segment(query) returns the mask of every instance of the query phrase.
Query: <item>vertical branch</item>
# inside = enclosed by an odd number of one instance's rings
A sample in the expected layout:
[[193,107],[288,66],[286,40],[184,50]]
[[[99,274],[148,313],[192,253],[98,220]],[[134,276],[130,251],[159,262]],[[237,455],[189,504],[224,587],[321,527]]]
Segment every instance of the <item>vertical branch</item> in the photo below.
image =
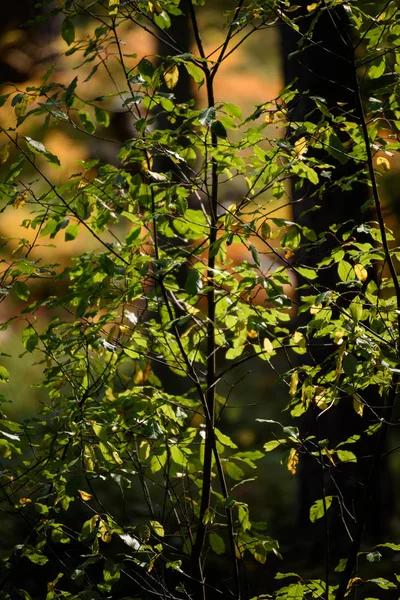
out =
[[[207,371],[206,381],[207,387],[204,407],[206,422],[206,432],[203,468],[203,477],[199,518],[199,523],[195,543],[192,554],[192,562],[202,579],[201,555],[207,531],[205,520],[206,513],[210,506],[211,497],[214,425],[215,425],[215,390],[216,366],[215,353],[216,349],[215,338],[215,297],[213,277],[214,277],[215,257],[211,249],[216,240],[217,232],[218,177],[214,157],[211,161],[211,190],[209,202],[210,216],[209,241],[209,251],[207,269],[207,284],[209,288],[207,295]],[[205,59],[205,55],[193,3],[189,1],[189,10],[196,42],[200,56]],[[210,72],[206,62],[203,67],[206,80],[208,107],[214,107],[214,100],[213,87]],[[214,132],[211,132],[211,143],[214,148],[217,144],[217,138]],[[203,597],[205,597],[205,589],[203,584]]]
[[[201,555],[207,531],[204,517],[211,503],[213,455],[215,459],[221,487],[224,498],[228,498],[228,492],[222,466],[216,445],[215,432],[215,395],[217,378],[216,373],[216,351],[215,328],[216,304],[214,283],[215,261],[214,247],[217,240],[218,222],[217,210],[219,197],[217,163],[216,158],[211,157],[211,188],[209,198],[209,251],[207,265],[207,285],[209,290],[207,294],[207,364],[205,409],[206,429],[203,470],[203,480],[198,528],[195,544],[193,548],[192,561],[202,575]],[[226,514],[233,564],[235,593],[236,599],[240,600],[240,590],[239,571],[236,553],[231,509],[226,508]],[[208,108],[214,107],[215,103],[213,81],[216,70],[212,72],[205,61],[203,68],[206,82]],[[189,0],[189,9],[195,38],[200,56],[205,59],[205,53],[192,1]],[[211,145],[213,149],[217,148],[218,140],[216,133],[211,129]],[[227,44],[231,34],[231,27],[227,37]],[[203,598],[205,589],[203,584]]]

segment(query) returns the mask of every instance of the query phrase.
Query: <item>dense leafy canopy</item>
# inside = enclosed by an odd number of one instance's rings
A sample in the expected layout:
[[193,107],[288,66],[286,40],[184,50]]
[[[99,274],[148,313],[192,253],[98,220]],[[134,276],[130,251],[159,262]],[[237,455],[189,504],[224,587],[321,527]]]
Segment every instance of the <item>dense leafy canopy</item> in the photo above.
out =
[[[326,481],[361,459],[360,444],[368,448],[368,471],[379,471],[398,391],[400,290],[395,268],[400,253],[383,218],[378,186],[399,149],[400,110],[398,94],[400,22],[396,3],[330,0],[298,6],[286,0],[236,2],[226,13],[225,43],[210,54],[204,48],[198,22],[205,0],[114,0],[96,2],[61,0],[46,18],[59,18],[66,59],[77,69],[66,82],[52,65],[40,82],[23,90],[5,85],[0,102],[13,118],[2,127],[1,211],[30,210],[23,223],[28,238],[3,240],[1,292],[6,303],[20,301],[21,311],[3,324],[3,330],[23,321],[22,343],[42,369],[42,411],[31,420],[17,421],[2,413],[0,451],[3,458],[1,508],[16,544],[2,548],[2,597],[94,599],[103,598],[174,598],[249,597],[243,583],[244,561],[264,564],[270,553],[281,559],[279,545],[263,523],[255,522],[239,487],[253,478],[259,461],[276,448],[285,467],[294,475],[306,454],[320,469],[321,494],[309,508],[310,522],[324,521],[328,532],[330,511],[342,515],[343,529],[355,519],[354,541],[343,560],[321,559],[319,579],[305,579],[293,573],[277,575],[276,592],[268,588],[257,598],[343,598],[351,587],[366,583],[358,574],[357,560],[377,563],[382,555],[377,549],[360,550],[366,515],[356,513]],[[358,106],[350,111],[346,104],[329,105],[323,97],[311,96],[312,110],[302,121],[291,121],[291,109],[299,100],[295,82],[273,100],[262,99],[250,114],[244,114],[233,98],[215,101],[214,85],[224,61],[251,33],[283,23],[300,33],[297,55],[309,44],[324,44],[312,34],[325,13],[347,21],[346,44],[351,46]],[[286,424],[266,419],[264,448],[240,449],[224,431],[220,418],[230,400],[220,385],[226,374],[245,362],[262,361],[286,384]],[[322,232],[277,215],[278,206],[289,201],[289,182],[313,201],[314,219],[329,208],[325,199],[336,190],[350,191],[357,182],[364,182],[370,191],[357,223],[344,219]],[[108,147],[108,156],[81,161],[69,179],[58,181],[59,158],[42,143],[47,128],[69,129]],[[305,413],[317,420],[345,404],[363,425],[343,440],[324,438],[299,426]],[[62,239],[67,245],[83,235],[88,249],[63,266],[44,260],[40,249]],[[141,28],[168,46],[166,55],[142,56],[123,41],[129,27]],[[185,11],[196,43],[190,52],[168,34],[173,20]],[[133,135],[119,144],[108,133],[116,105],[132,123]],[[185,72],[189,76],[194,96],[201,87],[208,98],[202,105],[173,92]],[[219,557],[228,556],[229,578],[209,587],[206,574]],[[109,80],[103,95],[89,96],[85,84],[105,71]],[[397,578],[370,578],[372,596],[398,585]],[[228,204],[225,189],[236,184],[241,199]],[[373,492],[368,478],[362,482],[367,506]],[[338,176],[338,165],[351,165],[351,175]],[[379,549],[400,550],[382,539]],[[323,345],[324,357],[316,362],[314,352]],[[37,289],[45,283],[50,293],[40,297]],[[7,384],[9,375],[2,365],[0,381]],[[18,575],[26,568],[28,575],[24,583]],[[92,32],[81,37],[82,23]],[[303,258],[317,255],[316,264]]]

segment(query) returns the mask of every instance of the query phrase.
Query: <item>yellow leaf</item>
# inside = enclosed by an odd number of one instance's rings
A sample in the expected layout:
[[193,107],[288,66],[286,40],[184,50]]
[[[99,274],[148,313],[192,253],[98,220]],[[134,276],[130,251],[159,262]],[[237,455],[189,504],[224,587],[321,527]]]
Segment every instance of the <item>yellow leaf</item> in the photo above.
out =
[[268,354],[272,354],[273,350],[274,351],[271,341],[267,338],[265,338],[263,342],[263,347],[264,349]]
[[310,12],[314,11],[318,6],[318,3],[313,3],[309,5],[307,5],[307,11]]
[[306,153],[308,149],[307,146],[307,141],[305,137],[302,137],[297,140],[296,141],[294,145],[294,156],[297,158],[301,157],[302,155]]
[[0,165],[2,165],[8,160],[9,156],[10,142],[6,142],[8,143],[4,144],[0,152]]
[[299,379],[298,372],[297,370],[293,372],[291,376],[291,380],[289,392],[290,396],[293,397],[296,393]]
[[359,263],[354,266],[355,275],[361,282],[366,281],[368,277],[368,273],[366,269],[362,264]]
[[97,514],[90,519],[89,526],[90,533],[91,532],[93,532],[96,527],[100,518],[101,517]]
[[26,190],[25,191],[18,195],[15,199],[13,203],[13,208],[16,209],[22,208],[26,203],[28,199],[28,194]]
[[116,463],[120,465],[124,464],[123,463],[123,461],[120,457],[117,451],[114,450],[113,453],[112,453]]
[[119,9],[120,1],[121,0],[109,0],[109,14],[110,16],[114,16],[117,15]]
[[163,9],[160,3],[156,0],[149,0],[148,5],[149,7],[149,11],[154,13],[157,14],[161,14],[163,11]]
[[136,368],[135,373],[133,377],[133,383],[137,385],[143,384],[144,380],[144,373],[137,364]]
[[78,489],[78,491],[83,501],[89,501],[92,499],[92,495],[89,493],[83,490]]
[[328,407],[327,399],[327,389],[321,386],[317,386],[315,390],[314,402],[318,407],[319,409],[324,410]]
[[266,123],[268,124],[272,124],[274,122],[275,114],[274,112],[270,111],[268,111],[265,116],[264,118]]
[[271,228],[267,221],[265,220],[262,225],[261,230],[261,235],[263,239],[269,239],[271,236]]
[[290,260],[294,256],[294,252],[293,251],[289,249],[290,250],[287,250],[284,257],[286,260]]
[[359,400],[355,397],[353,400],[353,407],[356,413],[357,414],[361,417],[363,416],[364,406],[364,404]]
[[322,304],[318,304],[320,305],[312,305],[310,309],[310,314],[314,315],[319,313],[320,312],[322,308]]
[[168,89],[172,89],[177,85],[179,78],[179,69],[177,65],[173,64],[165,71],[163,75],[165,83]]
[[378,157],[376,162],[377,166],[378,169],[383,172],[386,172],[390,170],[390,164],[388,159],[384,157]]
[[110,543],[112,538],[112,534],[109,529],[104,520],[100,520],[99,527],[99,532],[101,539],[104,543]]
[[33,502],[32,499],[24,497],[23,497],[19,499],[19,503],[22,505],[24,505],[29,504]]
[[[247,336],[252,339],[259,337],[258,336],[258,332],[254,330],[247,330]],[[272,348],[272,345],[271,346]]]
[[299,461],[299,457],[298,452],[294,447],[290,451],[289,457],[287,465],[288,470],[290,471],[292,475],[295,475]]
[[331,462],[333,466],[336,466],[336,464],[334,460],[332,451],[327,448],[325,448],[322,450],[322,454],[326,455]]
[[120,323],[119,328],[120,332],[125,335],[130,336],[132,333],[132,331],[128,326],[121,324]]
[[140,452],[140,457],[142,460],[146,460],[149,458],[150,454],[150,445],[148,441],[142,441],[140,444],[139,450]]
[[338,346],[342,344],[344,340],[344,336],[348,333],[347,332],[343,330],[339,330],[335,332],[334,337],[333,339],[335,344],[338,345]]
[[363,580],[359,577],[355,577],[351,579],[350,579],[348,583],[347,588],[348,590],[355,584],[360,582],[363,583]]
[[150,521],[150,524],[154,532],[160,537],[164,537],[164,529],[162,525],[157,521]]

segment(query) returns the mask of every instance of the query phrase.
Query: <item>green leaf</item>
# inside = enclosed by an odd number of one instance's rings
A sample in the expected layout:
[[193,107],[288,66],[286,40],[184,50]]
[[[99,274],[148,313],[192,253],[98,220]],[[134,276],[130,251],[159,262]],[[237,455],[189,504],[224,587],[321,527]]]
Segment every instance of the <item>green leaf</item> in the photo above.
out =
[[357,372],[358,368],[358,362],[356,358],[351,354],[347,354],[344,358],[342,363],[343,369],[346,375],[350,377],[354,376]]
[[216,118],[216,109],[213,107],[209,107],[201,112],[199,116],[199,120],[200,124],[207,127],[212,125]]
[[[314,523],[317,520],[324,516],[325,513],[324,508],[324,503],[323,499],[319,499],[311,506],[310,511],[310,521]],[[326,496],[325,499],[326,509],[328,510],[332,503],[333,496]]]
[[356,456],[353,452],[341,450],[337,450],[337,456],[340,461],[345,462],[357,463],[357,458]]
[[342,558],[334,570],[336,572],[343,572],[347,564],[347,558]]
[[7,383],[9,380],[9,375],[8,371],[5,367],[0,365],[0,382],[3,383]]
[[252,243],[249,242],[249,246],[252,256],[253,260],[257,267],[261,267],[261,263],[258,251],[257,250]]
[[338,263],[338,275],[341,281],[346,282],[346,281],[355,279],[355,275],[354,270],[351,264],[346,261],[342,260]]
[[213,132],[218,137],[223,139],[227,138],[227,132],[223,124],[218,120],[216,120],[212,123],[211,128]]
[[217,439],[222,445],[235,449],[237,449],[237,445],[227,436],[220,431],[219,429],[215,428],[214,431]]
[[28,352],[33,352],[33,350],[37,347],[39,339],[37,334],[35,330],[32,325],[30,325],[24,329],[22,333],[22,341],[24,346]]
[[389,589],[394,589],[397,587],[396,584],[386,579],[382,578],[375,578],[367,580],[370,583],[374,583],[380,587],[382,589],[388,590]]
[[89,134],[93,134],[94,133],[96,129],[95,125],[91,119],[90,115],[86,111],[80,110],[78,112],[79,117],[84,128]]
[[381,560],[382,556],[382,555],[379,551],[375,551],[373,552],[369,552],[366,556],[367,561],[372,562],[378,562]]
[[219,535],[215,533],[210,533],[209,537],[210,545],[212,549],[216,554],[221,555],[225,553],[225,543],[222,537]]
[[370,79],[379,79],[384,73],[386,69],[386,62],[384,57],[383,56],[371,62],[368,68],[368,75]]
[[201,273],[197,269],[191,268],[188,272],[185,288],[186,292],[191,296],[197,295],[201,290],[203,286]]
[[79,232],[79,223],[75,223],[68,226],[65,233],[65,241],[70,241],[74,240],[77,236]]
[[65,103],[68,108],[72,107],[74,101],[75,95],[75,90],[77,85],[78,77],[76,76],[71,82],[67,88],[63,95],[63,98]]
[[292,250],[296,250],[300,244],[301,240],[301,234],[297,226],[293,226],[289,228],[287,233],[283,236],[282,241],[282,246]]
[[30,291],[28,287],[25,283],[20,281],[16,281],[13,287],[14,290],[18,298],[25,301],[28,300],[28,299],[30,295]]
[[227,461],[224,466],[227,473],[233,480],[238,481],[243,481],[245,474],[243,470],[236,464],[231,461]]
[[352,317],[356,323],[360,321],[362,317],[363,311],[363,306],[361,301],[359,297],[355,297],[351,302],[349,307],[349,311]]
[[227,102],[222,105],[222,109],[230,116],[237,119],[242,120],[242,112],[240,108],[234,104]]
[[400,551],[400,544],[396,544],[389,542],[385,543],[383,543],[378,545],[378,547],[386,547],[394,551]]
[[171,458],[177,465],[181,466],[185,465],[187,461],[184,455],[176,444],[175,444],[170,447]]
[[110,118],[109,113],[101,108],[97,107],[95,107],[95,117],[97,122],[105,127],[108,127],[110,123]]
[[189,75],[193,78],[195,82],[201,85],[204,83],[204,74],[201,68],[196,65],[192,62],[186,62],[186,61],[183,63]]
[[103,574],[104,581],[110,583],[116,583],[120,578],[120,565],[114,562],[107,558],[104,565]]
[[266,452],[269,452],[280,446],[284,445],[288,442],[287,441],[286,439],[280,439],[276,440],[272,440],[269,442],[265,443],[263,447]]
[[61,33],[62,37],[66,42],[69,46],[74,42],[75,38],[75,29],[73,24],[71,20],[67,17],[66,17],[63,22],[61,28]]
[[60,166],[60,162],[57,156],[48,151],[44,145],[40,142],[33,139],[25,135],[25,139],[27,142],[28,146],[34,153],[42,155],[49,163],[56,166]]

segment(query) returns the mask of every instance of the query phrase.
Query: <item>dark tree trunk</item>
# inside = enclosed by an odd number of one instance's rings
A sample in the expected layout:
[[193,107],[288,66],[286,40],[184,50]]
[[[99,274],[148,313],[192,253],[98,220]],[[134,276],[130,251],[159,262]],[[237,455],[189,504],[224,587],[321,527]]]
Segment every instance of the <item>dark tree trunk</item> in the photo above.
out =
[[[342,7],[324,11],[314,28],[311,41],[305,43],[305,49],[297,54],[298,44],[311,25],[314,14],[307,11],[308,1],[301,0],[298,13],[301,17],[299,21],[300,33],[285,24],[280,31],[284,62],[285,83],[289,84],[296,78],[294,86],[300,93],[300,99],[288,107],[291,122],[314,121],[319,120],[312,96],[323,98],[329,111],[335,116],[352,110],[353,115],[360,114],[353,61],[353,50],[347,17]],[[316,199],[312,194],[312,189],[298,188],[298,183],[294,180],[292,192],[294,221],[311,228],[318,234],[328,231],[330,225],[349,221],[360,225],[364,219],[361,208],[368,198],[368,186],[354,182],[346,191],[335,185]],[[326,495],[338,496],[338,488],[343,496],[343,502],[355,519],[340,510],[339,502],[334,502],[329,512],[330,553],[337,556],[345,556],[350,543],[349,533],[354,529],[360,504],[363,500],[363,484],[366,480],[369,468],[369,460],[362,459],[356,464],[344,464],[335,468],[328,462],[324,482]],[[314,456],[304,455],[301,460],[298,521],[301,540],[305,543],[310,551],[310,560],[316,560],[326,548],[327,542],[323,519],[312,525],[309,519],[309,509],[314,502],[322,497],[322,471]],[[343,397],[337,406],[329,410],[319,419],[317,407],[311,408],[301,420],[302,435],[315,435],[320,439],[329,438],[331,447],[354,434],[365,430],[374,415],[365,409],[363,419],[354,412],[352,397]],[[391,513],[391,497],[384,488],[388,481],[386,471],[374,485],[377,492],[374,504],[374,514],[368,525],[368,533],[372,539],[377,539],[388,526]],[[338,243],[333,236],[325,236],[324,242],[310,252],[302,249],[296,256],[297,262],[310,266],[316,266]],[[329,161],[335,167],[332,171],[332,183],[354,176],[360,168],[353,161],[341,162],[329,156]],[[337,289],[338,278],[336,265],[320,273],[319,283],[326,289]],[[375,436],[363,436],[357,447],[358,456],[367,456],[373,453],[376,443]],[[374,388],[364,390],[364,399],[374,405],[378,404],[378,391]],[[321,364],[327,356],[326,350],[316,349],[313,353],[314,364]],[[297,326],[306,324],[304,318],[299,317]],[[320,210],[308,211],[316,204],[321,206]],[[319,157],[324,158],[328,154],[320,151]]]

